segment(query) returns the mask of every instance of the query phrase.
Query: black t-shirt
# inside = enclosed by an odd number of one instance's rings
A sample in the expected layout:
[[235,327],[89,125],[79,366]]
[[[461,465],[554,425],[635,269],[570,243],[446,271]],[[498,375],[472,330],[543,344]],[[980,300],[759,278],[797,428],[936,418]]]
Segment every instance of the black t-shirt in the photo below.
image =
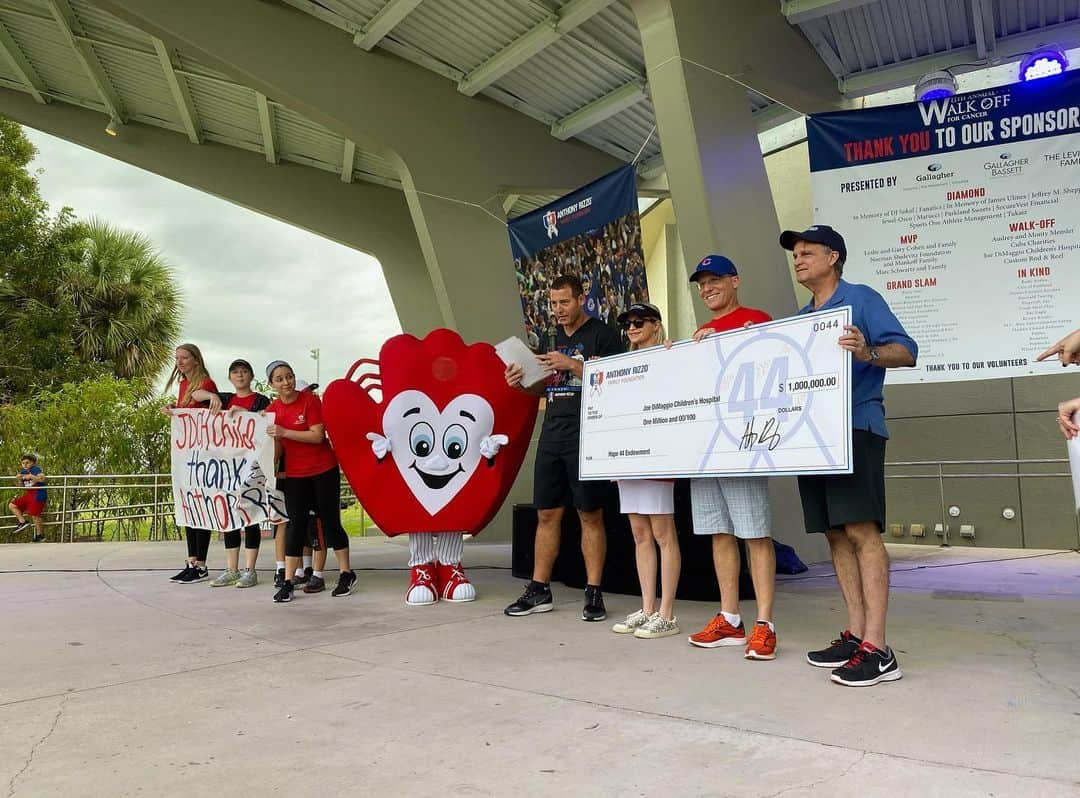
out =
[[[559,371],[548,378],[545,390],[547,403],[540,441],[555,443],[578,443],[580,425],[581,379],[568,371]],[[556,326],[554,351],[558,351],[572,358],[582,361],[621,353],[623,348],[620,336],[598,319],[590,317],[572,336],[567,336],[561,324]],[[542,343],[544,352],[552,351],[549,340]]]

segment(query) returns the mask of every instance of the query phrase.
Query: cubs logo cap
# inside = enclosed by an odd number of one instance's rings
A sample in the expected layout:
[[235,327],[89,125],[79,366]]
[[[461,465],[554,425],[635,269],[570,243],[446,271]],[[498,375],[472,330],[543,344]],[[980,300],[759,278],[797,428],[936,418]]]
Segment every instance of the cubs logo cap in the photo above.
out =
[[698,264],[694,272],[690,277],[690,282],[697,282],[703,274],[711,274],[722,277],[725,276],[737,276],[738,274],[735,264],[728,258],[721,255],[714,254],[704,257]]

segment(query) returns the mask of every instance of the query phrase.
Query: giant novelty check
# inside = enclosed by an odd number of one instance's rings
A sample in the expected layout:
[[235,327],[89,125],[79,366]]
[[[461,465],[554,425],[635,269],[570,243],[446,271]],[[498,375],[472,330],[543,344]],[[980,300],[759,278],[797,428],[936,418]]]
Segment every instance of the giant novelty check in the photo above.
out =
[[689,341],[588,361],[584,363],[579,472],[581,479],[851,473],[851,355],[836,343],[850,320],[850,307],[791,318],[710,336],[700,342]]

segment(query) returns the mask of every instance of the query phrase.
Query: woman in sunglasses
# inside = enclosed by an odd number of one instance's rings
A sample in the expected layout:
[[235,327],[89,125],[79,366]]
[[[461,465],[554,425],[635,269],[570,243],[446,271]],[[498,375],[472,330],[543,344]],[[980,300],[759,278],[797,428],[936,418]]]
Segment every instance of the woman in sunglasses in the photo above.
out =
[[[666,480],[643,480],[618,480],[621,512],[628,515],[635,542],[635,556],[642,597],[642,607],[611,628],[617,634],[632,634],[638,638],[650,639],[680,634],[680,629],[674,611],[674,601],[681,568],[681,555],[674,522],[673,482]],[[634,350],[660,345],[666,341],[659,308],[644,302],[635,302],[617,318],[629,340],[629,349]],[[656,598],[657,546],[660,552],[661,596],[658,608]]]

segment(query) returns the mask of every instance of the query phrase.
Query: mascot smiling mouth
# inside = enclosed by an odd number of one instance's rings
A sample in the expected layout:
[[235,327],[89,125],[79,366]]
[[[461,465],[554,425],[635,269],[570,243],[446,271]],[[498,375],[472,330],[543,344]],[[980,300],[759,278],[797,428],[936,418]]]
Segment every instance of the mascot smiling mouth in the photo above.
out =
[[457,470],[444,475],[440,474],[432,474],[424,471],[417,467],[415,460],[410,467],[419,475],[428,488],[436,490],[443,488],[458,474],[465,472],[459,463]]

